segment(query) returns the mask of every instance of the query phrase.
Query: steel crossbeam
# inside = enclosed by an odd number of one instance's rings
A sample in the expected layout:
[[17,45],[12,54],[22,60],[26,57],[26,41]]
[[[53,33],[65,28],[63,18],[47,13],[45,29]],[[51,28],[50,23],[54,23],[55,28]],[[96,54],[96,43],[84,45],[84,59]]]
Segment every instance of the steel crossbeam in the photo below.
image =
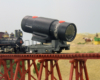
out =
[[0,54],[0,59],[100,59],[100,53],[68,53],[62,54],[64,53],[60,54]]

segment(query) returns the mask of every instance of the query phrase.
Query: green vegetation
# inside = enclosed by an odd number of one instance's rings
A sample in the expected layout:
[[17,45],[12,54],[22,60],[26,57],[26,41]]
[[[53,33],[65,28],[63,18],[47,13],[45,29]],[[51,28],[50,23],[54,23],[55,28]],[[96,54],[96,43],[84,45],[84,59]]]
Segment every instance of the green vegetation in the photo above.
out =
[[74,52],[77,53],[81,53],[78,51]]
[[[39,72],[40,69],[40,63],[37,63],[37,68]],[[34,75],[36,73],[35,69],[34,67],[33,71]]]
[[88,51],[90,52],[86,52],[89,53],[94,53],[94,51]]
[[76,44],[85,44],[85,41],[84,43],[79,42],[79,43]]
[[94,41],[100,41],[100,38],[94,37]]

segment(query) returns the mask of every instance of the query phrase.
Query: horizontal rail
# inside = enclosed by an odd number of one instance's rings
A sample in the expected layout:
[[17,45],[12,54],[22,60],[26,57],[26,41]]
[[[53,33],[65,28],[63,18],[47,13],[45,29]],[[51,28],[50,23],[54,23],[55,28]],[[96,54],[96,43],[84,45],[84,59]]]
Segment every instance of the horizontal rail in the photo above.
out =
[[31,60],[36,59],[100,59],[100,53],[68,53],[54,54],[27,54],[29,53],[25,54],[12,54],[8,53],[10,54],[0,54],[0,59],[33,59]]

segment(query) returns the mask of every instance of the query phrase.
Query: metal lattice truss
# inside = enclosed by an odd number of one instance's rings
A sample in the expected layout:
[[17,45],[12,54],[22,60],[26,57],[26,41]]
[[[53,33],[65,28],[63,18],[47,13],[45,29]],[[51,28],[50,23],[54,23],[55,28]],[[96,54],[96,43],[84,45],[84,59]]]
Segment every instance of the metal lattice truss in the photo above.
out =
[[[43,66],[45,70],[45,80],[48,80],[50,74],[51,76],[51,80],[57,80],[56,76],[54,76],[54,68],[55,66],[58,74],[59,80],[63,80],[62,79],[58,63],[58,60],[63,59],[73,59],[69,62],[71,63],[71,68],[70,73],[69,80],[72,80],[73,78],[73,72],[75,68],[75,75],[76,80],[83,80],[83,75],[84,74],[85,74],[85,76],[86,80],[90,80],[89,79],[86,66],[86,60],[89,59],[100,59],[100,54],[98,53],[72,53],[68,54],[0,54],[0,67],[2,64],[3,68],[3,73],[1,69],[0,74],[0,80],[25,80],[25,74],[28,74],[28,80],[32,80],[30,79],[37,80],[42,80],[41,78],[43,70]],[[37,78],[33,77],[35,76],[31,74],[31,66],[34,66],[34,68],[36,72]],[[38,71],[36,64],[36,60],[39,59],[38,61],[40,62],[40,70]],[[7,67],[7,60],[11,61],[10,62],[9,65],[11,66]],[[48,70],[48,62],[50,62],[50,70]],[[27,68],[26,70],[25,66],[25,61],[27,61],[27,65],[26,63]],[[16,67],[15,72],[13,69],[14,64]],[[83,74],[83,72],[84,69],[84,73]],[[20,75],[20,77],[17,76]],[[33,62],[30,62],[31,61]]]

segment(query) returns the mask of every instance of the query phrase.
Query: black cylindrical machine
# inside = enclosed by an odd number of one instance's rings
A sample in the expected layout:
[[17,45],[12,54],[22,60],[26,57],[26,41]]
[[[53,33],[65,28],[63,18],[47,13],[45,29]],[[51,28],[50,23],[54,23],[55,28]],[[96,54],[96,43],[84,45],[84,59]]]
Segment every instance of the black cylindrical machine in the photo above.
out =
[[33,39],[41,42],[50,42],[52,40],[57,40],[66,41],[70,42],[73,41],[74,37],[75,38],[77,30],[75,24],[66,22],[64,21],[60,21],[55,19],[51,19],[42,17],[38,17],[34,16],[33,17],[31,16],[28,16],[24,17],[21,23],[21,28],[22,26],[23,31],[34,34],[34,35]]

